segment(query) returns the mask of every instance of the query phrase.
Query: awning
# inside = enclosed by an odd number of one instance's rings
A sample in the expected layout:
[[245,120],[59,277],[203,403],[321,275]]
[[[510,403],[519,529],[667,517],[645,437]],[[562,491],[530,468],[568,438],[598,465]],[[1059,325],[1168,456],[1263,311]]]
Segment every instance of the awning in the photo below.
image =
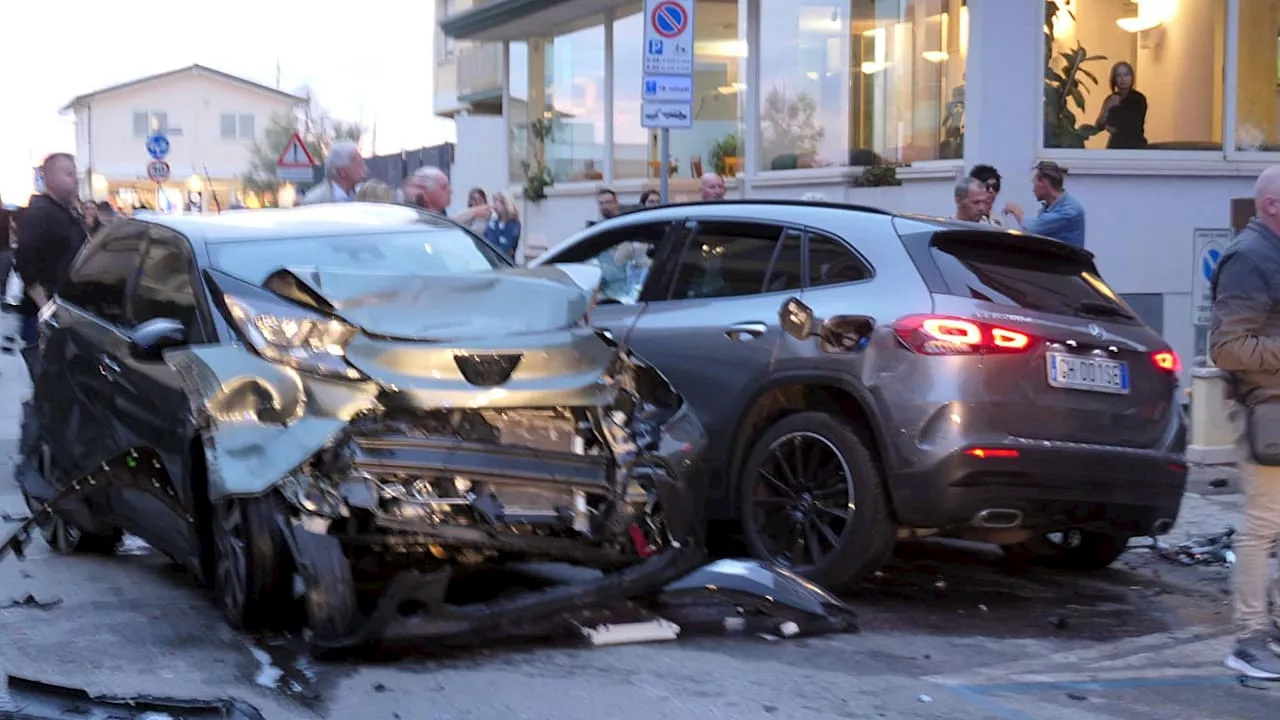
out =
[[635,5],[635,0],[496,0],[444,18],[440,25],[443,34],[450,38],[486,41],[520,41],[540,37],[553,37],[566,31],[566,28],[581,26],[583,18],[600,14],[608,10]]

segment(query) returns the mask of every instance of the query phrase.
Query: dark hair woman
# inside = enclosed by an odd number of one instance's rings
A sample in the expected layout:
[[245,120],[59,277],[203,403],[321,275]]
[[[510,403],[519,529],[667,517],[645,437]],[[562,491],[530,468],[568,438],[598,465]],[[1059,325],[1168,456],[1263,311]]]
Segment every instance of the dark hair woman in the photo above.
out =
[[1110,149],[1141,149],[1147,146],[1145,135],[1145,118],[1147,111],[1147,101],[1144,95],[1135,89],[1136,76],[1132,65],[1124,61],[1113,64],[1110,74],[1110,86],[1112,93],[1105,101],[1095,124],[1110,134],[1106,147]]
[[647,189],[642,192],[639,198],[639,207],[651,207],[661,205],[661,195],[659,191],[650,189]]

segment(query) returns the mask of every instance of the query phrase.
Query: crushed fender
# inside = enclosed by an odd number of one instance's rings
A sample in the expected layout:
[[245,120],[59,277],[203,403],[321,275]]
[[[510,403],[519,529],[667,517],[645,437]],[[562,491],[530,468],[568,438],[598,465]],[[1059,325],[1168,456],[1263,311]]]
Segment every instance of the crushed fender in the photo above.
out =
[[170,717],[190,720],[266,720],[264,715],[252,705],[233,699],[179,699],[144,695],[121,697],[92,694],[83,689],[77,689],[10,675],[7,679],[7,689],[0,692],[0,717],[11,717],[26,720],[63,720],[67,718],[111,718],[115,720],[144,720],[157,717]]

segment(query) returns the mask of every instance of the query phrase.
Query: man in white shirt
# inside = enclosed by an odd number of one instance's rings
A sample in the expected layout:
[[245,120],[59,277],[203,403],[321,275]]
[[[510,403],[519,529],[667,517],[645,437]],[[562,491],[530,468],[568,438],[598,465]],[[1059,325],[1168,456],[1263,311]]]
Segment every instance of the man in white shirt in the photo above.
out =
[[331,146],[325,160],[325,171],[326,181],[308,191],[302,201],[302,205],[336,202],[348,202],[354,200],[356,188],[364,178],[367,171],[366,163],[360,154],[357,143],[349,141],[340,141]]

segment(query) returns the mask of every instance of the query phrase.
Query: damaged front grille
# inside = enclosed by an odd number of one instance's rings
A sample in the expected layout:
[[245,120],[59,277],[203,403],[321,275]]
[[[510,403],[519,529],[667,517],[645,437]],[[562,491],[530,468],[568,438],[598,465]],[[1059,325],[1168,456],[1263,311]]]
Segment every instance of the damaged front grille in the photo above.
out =
[[[381,413],[354,420],[346,438],[295,474],[284,484],[285,494],[298,508],[339,521],[349,534],[405,534],[431,537],[430,551],[438,557],[452,555],[441,546],[481,548],[491,544],[495,551],[518,551],[517,537],[532,548],[534,538],[569,541],[581,549],[612,555],[644,556],[657,541],[657,521],[649,518],[656,505],[656,491],[650,478],[653,468],[618,472],[618,461],[603,438],[602,427],[607,420],[597,408],[542,408],[538,409],[463,409]],[[534,554],[556,555],[552,545],[541,545],[551,551]]]

